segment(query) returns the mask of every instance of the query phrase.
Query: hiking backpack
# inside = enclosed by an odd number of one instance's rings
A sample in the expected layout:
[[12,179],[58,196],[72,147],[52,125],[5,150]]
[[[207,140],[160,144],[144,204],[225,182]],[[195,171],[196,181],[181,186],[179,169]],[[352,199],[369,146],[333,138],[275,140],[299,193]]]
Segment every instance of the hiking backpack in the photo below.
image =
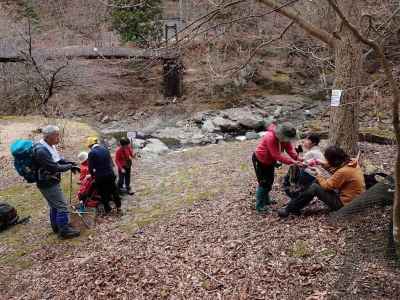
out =
[[289,167],[287,175],[284,177],[283,188],[283,189],[287,196],[291,198],[297,198],[299,195],[304,189],[304,188],[300,183],[300,178],[301,172],[300,168],[296,165],[293,165]]
[[0,231],[2,231],[15,224],[18,222],[18,217],[16,209],[10,205],[6,203],[2,202],[0,202]]
[[384,179],[380,181],[382,181],[386,184],[393,187],[394,189],[394,178],[391,176],[387,174],[380,172],[375,172],[377,173],[368,174],[364,174],[364,176],[365,186],[367,190],[379,182],[377,179],[377,176],[382,178]]
[[35,146],[32,140],[17,140],[11,144],[10,149],[11,153],[14,158],[14,166],[19,175],[23,177],[28,183],[33,183],[37,181],[37,174],[36,169],[34,163],[34,156]]

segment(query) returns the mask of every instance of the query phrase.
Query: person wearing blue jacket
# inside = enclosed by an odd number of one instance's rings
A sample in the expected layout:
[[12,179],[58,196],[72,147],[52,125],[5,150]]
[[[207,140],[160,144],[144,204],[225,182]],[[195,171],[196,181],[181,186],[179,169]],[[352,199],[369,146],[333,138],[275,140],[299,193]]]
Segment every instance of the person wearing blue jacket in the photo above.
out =
[[102,203],[104,206],[105,213],[109,213],[111,210],[110,201],[114,202],[119,213],[121,212],[121,200],[118,189],[116,183],[116,176],[114,172],[114,168],[113,161],[110,154],[109,150],[105,147],[99,144],[96,137],[89,137],[87,143],[90,150],[88,157],[89,173],[94,179],[96,188],[100,195]]
[[61,179],[61,173],[69,171],[76,173],[80,170],[75,163],[66,160],[60,156],[55,146],[60,142],[60,131],[57,126],[49,125],[42,129],[43,139],[38,142],[34,147],[34,163],[36,167],[37,177],[36,183],[38,188],[50,207],[50,221],[53,231],[59,235],[59,237],[64,239],[76,237],[80,235],[79,231],[71,227],[69,223],[69,214],[68,205],[60,185]]

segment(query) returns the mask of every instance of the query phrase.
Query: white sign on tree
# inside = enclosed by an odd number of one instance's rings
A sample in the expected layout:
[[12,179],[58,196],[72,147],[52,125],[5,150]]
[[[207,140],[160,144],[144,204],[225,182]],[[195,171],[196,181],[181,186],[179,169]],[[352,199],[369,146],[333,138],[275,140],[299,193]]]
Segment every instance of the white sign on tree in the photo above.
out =
[[335,107],[340,106],[341,98],[341,97],[343,90],[342,90],[334,89],[336,90],[332,90],[331,101],[331,106]]
[[135,130],[134,132],[127,132],[127,137],[130,141],[131,140],[135,139],[137,134]]

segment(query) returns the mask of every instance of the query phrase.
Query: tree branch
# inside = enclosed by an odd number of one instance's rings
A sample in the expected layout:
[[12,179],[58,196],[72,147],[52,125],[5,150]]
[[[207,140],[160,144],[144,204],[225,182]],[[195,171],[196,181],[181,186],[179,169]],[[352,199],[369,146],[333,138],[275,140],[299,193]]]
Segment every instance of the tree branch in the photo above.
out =
[[311,23],[307,21],[298,15],[293,9],[286,7],[281,7],[280,9],[280,4],[273,0],[257,0],[260,2],[272,8],[276,9],[281,14],[292,20],[297,24],[304,30],[309,34],[318,39],[322,41],[331,47],[335,48],[336,40],[333,35],[326,31],[317,27]]

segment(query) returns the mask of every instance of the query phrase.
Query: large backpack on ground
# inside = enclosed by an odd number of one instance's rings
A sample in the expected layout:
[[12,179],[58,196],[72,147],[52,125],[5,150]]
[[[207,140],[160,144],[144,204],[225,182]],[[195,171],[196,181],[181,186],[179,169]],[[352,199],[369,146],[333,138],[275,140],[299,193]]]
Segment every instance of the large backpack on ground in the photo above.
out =
[[14,158],[14,166],[19,175],[23,177],[28,183],[33,183],[37,181],[37,174],[36,169],[34,163],[34,158],[35,144],[30,140],[17,140],[11,144],[10,149],[11,153]]
[[30,216],[22,218],[22,219],[18,217],[17,211],[14,207],[4,202],[0,202],[0,232],[14,225],[21,224],[25,224],[29,222],[30,218]]
[[291,165],[288,170],[287,175],[285,175],[283,183],[283,190],[289,198],[296,198],[310,186],[315,180],[315,178],[296,165]]
[[365,184],[367,190],[372,187],[379,182],[376,177],[380,177],[384,179],[383,181],[387,184],[394,184],[394,178],[391,176],[387,174],[381,172],[377,172],[377,173],[368,174],[364,174],[364,178]]
[[10,205],[9,204],[0,202],[0,231],[2,231],[15,224],[18,222],[18,217],[16,209]]

